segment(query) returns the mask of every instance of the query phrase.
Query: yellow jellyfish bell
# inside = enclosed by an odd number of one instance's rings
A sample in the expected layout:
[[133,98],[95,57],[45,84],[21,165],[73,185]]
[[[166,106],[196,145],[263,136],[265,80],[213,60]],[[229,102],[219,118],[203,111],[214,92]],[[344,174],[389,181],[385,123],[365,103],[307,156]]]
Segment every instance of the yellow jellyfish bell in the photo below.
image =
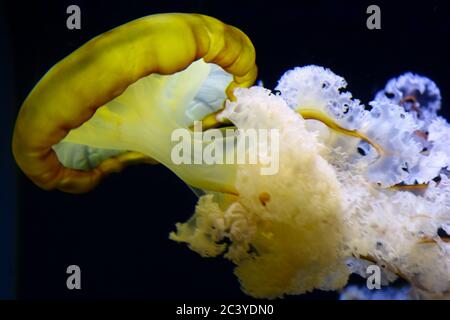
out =
[[[168,146],[171,131],[180,127],[190,127],[192,121],[205,119],[208,125],[214,125],[215,119],[212,114],[219,109],[226,98],[233,99],[233,88],[250,86],[256,78],[255,53],[252,43],[243,32],[216,19],[198,14],[171,13],[153,15],[132,21],[98,36],[81,47],[51,68],[33,89],[24,102],[18,115],[13,137],[13,152],[18,165],[33,182],[44,189],[58,189],[66,192],[79,193],[90,191],[107,173],[119,171],[127,164],[139,162],[161,162],[170,168],[186,182],[196,187],[224,191],[233,185],[225,186],[223,181],[231,181],[233,174],[227,171],[233,169],[226,166],[213,166],[197,165],[194,176],[191,169],[171,164]],[[205,105],[203,96],[195,100],[204,91],[216,94]]]

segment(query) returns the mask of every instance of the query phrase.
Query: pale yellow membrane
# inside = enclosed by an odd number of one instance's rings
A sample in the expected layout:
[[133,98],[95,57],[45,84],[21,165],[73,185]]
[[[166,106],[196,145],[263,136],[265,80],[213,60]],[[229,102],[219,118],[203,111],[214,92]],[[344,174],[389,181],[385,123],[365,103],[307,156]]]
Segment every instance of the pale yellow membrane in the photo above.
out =
[[[174,164],[171,158],[171,150],[179,141],[171,141],[171,135],[174,130],[181,128],[189,130],[189,119],[186,119],[186,107],[192,101],[209,74],[212,65],[199,61],[192,64],[185,70],[174,75],[163,75],[153,74],[141,79],[127,88],[125,92],[115,99],[98,109],[92,118],[80,127],[71,131],[63,141],[100,148],[119,150],[132,150],[145,154],[163,164],[174,172],[184,181],[190,185],[197,188],[231,193],[235,192],[234,184],[236,172],[236,165],[216,164],[212,165],[200,164],[194,164],[194,154],[190,155],[191,164]],[[196,138],[190,133],[192,144]]]

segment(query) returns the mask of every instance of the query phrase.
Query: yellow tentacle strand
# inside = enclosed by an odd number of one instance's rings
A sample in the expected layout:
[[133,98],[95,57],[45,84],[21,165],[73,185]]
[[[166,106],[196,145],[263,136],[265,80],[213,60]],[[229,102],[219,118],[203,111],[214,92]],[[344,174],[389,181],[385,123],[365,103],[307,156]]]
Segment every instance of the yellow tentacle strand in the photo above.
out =
[[304,119],[312,119],[320,121],[333,130],[348,136],[359,138],[367,142],[375,148],[378,154],[382,155],[386,154],[385,150],[378,144],[370,139],[362,133],[355,130],[349,130],[344,128],[340,126],[334,121],[330,118],[321,112],[314,109],[301,108],[297,110],[301,115]]

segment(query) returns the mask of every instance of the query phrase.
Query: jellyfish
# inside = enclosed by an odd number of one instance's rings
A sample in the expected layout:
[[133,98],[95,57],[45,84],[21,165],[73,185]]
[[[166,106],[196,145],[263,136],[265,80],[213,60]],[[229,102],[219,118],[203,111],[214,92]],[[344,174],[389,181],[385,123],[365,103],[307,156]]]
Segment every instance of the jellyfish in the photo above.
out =
[[[13,137],[13,152],[18,165],[31,180],[43,189],[56,189],[73,193],[89,192],[106,174],[119,171],[126,165],[141,162],[166,165],[200,196],[193,216],[168,235],[170,239],[185,244],[204,257],[222,257],[235,263],[234,271],[244,292],[256,298],[279,298],[286,295],[301,294],[315,290],[343,290],[353,272],[365,277],[368,264],[378,266],[382,273],[382,285],[387,286],[399,277],[407,281],[409,286],[400,290],[418,298],[447,298],[450,294],[450,179],[447,174],[450,158],[450,124],[437,114],[441,100],[439,90],[431,79],[409,73],[392,80],[368,105],[364,105],[349,92],[344,78],[321,66],[306,66],[293,68],[284,74],[273,91],[261,85],[252,86],[257,76],[254,47],[248,37],[240,30],[207,16],[195,14],[158,14],[135,20],[94,38],[50,69],[26,98],[18,115]],[[234,129],[276,130],[278,135],[266,139],[277,139],[278,171],[274,174],[260,174],[264,161],[221,163],[175,163],[171,157],[173,148],[172,133],[179,128],[187,130],[193,142],[205,147],[229,142],[224,135],[208,141],[200,139],[194,123],[201,120],[203,135]],[[263,160],[273,145],[269,143],[265,146],[246,145],[245,153],[255,152]],[[233,139],[224,156],[233,158],[239,144]],[[349,287],[342,297],[352,296],[356,289]],[[198,151],[194,148],[185,156],[195,159]],[[246,138],[237,135],[238,142]]]

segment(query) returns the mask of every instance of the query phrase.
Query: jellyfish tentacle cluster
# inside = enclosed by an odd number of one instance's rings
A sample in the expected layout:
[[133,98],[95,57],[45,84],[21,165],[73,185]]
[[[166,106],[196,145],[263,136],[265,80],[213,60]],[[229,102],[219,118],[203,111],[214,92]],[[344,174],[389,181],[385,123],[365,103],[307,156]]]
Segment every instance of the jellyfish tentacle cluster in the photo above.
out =
[[[343,290],[352,272],[366,277],[366,267],[375,264],[382,270],[382,285],[387,286],[400,276],[410,284],[397,294],[385,293],[389,297],[445,298],[450,296],[450,179],[447,172],[450,161],[450,124],[438,114],[441,105],[441,92],[431,79],[410,72],[392,79],[365,105],[348,91],[345,79],[320,66],[296,67],[283,75],[274,91],[260,86],[251,86],[256,78],[255,52],[252,43],[243,32],[210,17],[192,14],[162,14],[142,18],[119,27],[92,40],[53,67],[36,86],[22,105],[14,131],[13,150],[18,165],[39,187],[77,193],[88,192],[108,173],[121,170],[126,164],[142,162],[160,163],[170,169],[195,190],[201,190],[194,214],[186,223],[178,223],[169,238],[186,244],[204,257],[222,256],[235,264],[234,271],[245,293],[258,298],[275,298],[290,294],[301,294],[315,289]],[[203,134],[216,128],[277,130],[279,169],[276,174],[261,175],[262,163],[203,164],[176,164],[171,160],[172,133],[179,128],[188,130],[191,139],[198,142],[192,127],[195,121],[204,121]],[[350,287],[341,297],[372,297],[365,292]],[[187,157],[195,157],[195,148]]]
[[[450,288],[450,254],[448,240],[437,235],[441,227],[449,232],[449,180],[440,167],[433,175],[441,181],[427,180],[428,188],[421,194],[390,188],[403,180],[384,180],[386,184],[376,183],[397,174],[402,158],[411,155],[396,149],[389,139],[404,138],[396,142],[420,154],[421,149],[408,146],[414,137],[414,120],[400,106],[389,103],[386,107],[393,110],[380,110],[376,102],[370,111],[358,110],[360,117],[354,128],[364,131],[370,139],[378,141],[388,152],[390,165],[381,166],[376,162],[387,154],[361,155],[358,151],[358,143],[343,145],[338,143],[342,136],[331,138],[335,130],[308,126],[301,114],[302,101],[290,107],[288,99],[283,99],[283,90],[279,96],[259,87],[235,90],[237,101],[227,103],[225,110],[218,116],[226,117],[239,128],[252,127],[276,128],[280,130],[280,172],[272,177],[255,174],[253,166],[239,166],[236,183],[239,196],[226,210],[219,211],[220,200],[208,195],[200,200],[193,218],[186,224],[177,225],[178,231],[170,235],[172,239],[188,243],[192,249],[206,256],[222,254],[236,263],[236,271],[245,292],[257,297],[277,297],[287,294],[296,294],[318,289],[337,289],[343,286],[351,273],[366,275],[362,268],[367,260],[382,267],[385,286],[400,276],[409,281],[419,297],[446,297]],[[320,79],[325,69],[315,68],[318,72],[309,80]],[[260,202],[261,193],[268,195],[269,201]],[[311,99],[305,106],[322,106]],[[240,215],[239,224],[227,217]],[[321,81],[316,81],[317,93],[322,89]],[[331,114],[326,114],[335,121],[345,122]],[[230,240],[228,248],[223,245],[223,238]],[[207,215],[211,206],[215,206],[214,214]],[[333,103],[335,98],[328,99],[324,96],[325,103]],[[214,250],[209,250],[215,244],[221,244]],[[377,127],[378,131],[364,129]],[[446,121],[438,117],[435,121]],[[322,132],[328,130],[328,135]]]

